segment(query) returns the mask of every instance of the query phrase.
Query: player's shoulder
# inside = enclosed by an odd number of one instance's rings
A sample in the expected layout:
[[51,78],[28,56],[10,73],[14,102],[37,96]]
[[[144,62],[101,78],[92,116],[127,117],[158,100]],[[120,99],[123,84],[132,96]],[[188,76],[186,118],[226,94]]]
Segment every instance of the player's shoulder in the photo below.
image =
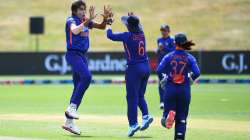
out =
[[124,31],[126,32],[120,32],[123,36],[128,37],[132,35],[132,33],[130,32]]
[[171,36],[169,37],[171,41],[174,41],[175,40],[174,36]]
[[173,51],[169,53],[164,56],[164,59],[168,60],[169,59],[173,57],[175,53],[175,51]]
[[158,37],[157,39],[157,43],[158,42],[162,41],[162,37]]
[[196,61],[196,59],[191,53],[187,52],[186,51],[187,58],[191,61]]
[[124,31],[126,32],[121,32],[122,34],[127,35],[132,35],[132,32]]
[[66,19],[66,21],[73,20],[74,20],[74,17],[72,16],[68,16]]
[[121,34],[123,39],[127,40],[129,37],[133,35],[133,33],[125,31],[126,32],[117,32]]
[[68,18],[67,16],[66,22],[75,22],[76,20],[77,19],[73,16],[69,16]]
[[169,57],[174,55],[175,53],[175,51],[171,51],[173,52],[170,52],[167,54]]

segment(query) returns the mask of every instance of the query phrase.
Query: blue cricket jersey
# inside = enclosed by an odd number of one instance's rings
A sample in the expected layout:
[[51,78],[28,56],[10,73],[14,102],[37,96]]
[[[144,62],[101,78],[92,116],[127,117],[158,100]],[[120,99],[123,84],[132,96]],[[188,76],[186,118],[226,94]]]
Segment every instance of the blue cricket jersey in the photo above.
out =
[[81,24],[83,22],[76,16],[71,16],[67,18],[66,23],[65,31],[66,33],[66,38],[67,50],[73,50],[80,51],[84,53],[88,51],[89,47],[89,29],[88,27],[84,27],[82,31],[79,34],[75,35],[72,32],[70,28],[72,23],[76,24],[77,26]]
[[112,29],[108,29],[107,32],[107,37],[112,40],[114,41],[118,41],[123,42],[124,47],[125,51],[125,55],[127,60],[127,64],[129,65],[131,64],[135,64],[148,61],[148,57],[146,51],[146,43],[145,36],[143,32],[135,33],[130,32],[114,33],[113,34]]
[[189,53],[183,50],[176,50],[166,55],[160,63],[157,69],[157,73],[160,74],[164,73],[167,74],[168,78],[168,81],[166,82],[170,82],[176,84],[190,84],[190,79],[189,81],[188,73],[192,72],[191,78],[194,80],[198,78],[200,74],[200,71],[195,58]]
[[[165,55],[175,50],[176,46],[175,48],[174,39],[175,38],[173,38],[169,36],[170,37],[165,38],[161,37],[162,38],[158,38],[157,43],[158,46],[157,51],[158,59],[158,63],[160,63],[160,62]],[[163,46],[163,49],[161,50],[160,51],[160,46]]]

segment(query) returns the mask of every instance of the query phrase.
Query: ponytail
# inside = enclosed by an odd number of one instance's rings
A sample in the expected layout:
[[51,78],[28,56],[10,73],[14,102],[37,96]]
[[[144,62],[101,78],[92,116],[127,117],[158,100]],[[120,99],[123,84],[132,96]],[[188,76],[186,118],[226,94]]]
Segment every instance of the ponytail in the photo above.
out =
[[192,48],[190,47],[195,45],[196,44],[192,42],[194,41],[191,40],[189,41],[188,41],[183,44],[178,44],[179,46],[185,50],[191,50]]

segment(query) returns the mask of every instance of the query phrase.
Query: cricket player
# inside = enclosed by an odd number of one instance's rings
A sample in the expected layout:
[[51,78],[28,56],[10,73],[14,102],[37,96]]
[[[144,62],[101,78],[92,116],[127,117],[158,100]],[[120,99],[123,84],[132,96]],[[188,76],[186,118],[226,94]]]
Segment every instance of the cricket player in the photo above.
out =
[[[174,38],[170,36],[170,26],[166,24],[162,24],[160,29],[162,37],[158,38],[157,43],[158,47],[157,48],[157,52],[156,50],[158,63],[158,66],[164,56],[169,53],[175,50]],[[163,99],[164,95],[163,96],[164,92],[160,85],[160,81],[161,81],[163,77],[162,74],[159,74],[158,76],[159,82],[158,91],[159,89],[160,103],[160,109],[163,109],[164,107],[164,103]]]
[[66,40],[67,48],[66,57],[67,63],[71,65],[73,74],[73,79],[74,87],[69,106],[68,107],[65,112],[66,119],[65,123],[62,128],[70,132],[75,134],[80,135],[80,129],[74,124],[73,119],[79,119],[79,114],[78,116],[77,110],[81,103],[83,96],[85,92],[88,88],[91,82],[91,73],[89,70],[87,61],[86,54],[89,48],[89,29],[95,28],[104,30],[106,27],[106,21],[108,16],[111,12],[111,8],[104,6],[103,21],[102,23],[97,23],[93,21],[97,15],[95,13],[95,7],[90,6],[89,11],[89,18],[86,17],[86,13],[87,7],[85,2],[81,0],[77,0],[72,3],[71,8],[72,15],[67,18],[65,32],[66,30]]
[[[149,115],[148,110],[147,104],[144,96],[146,89],[148,79],[150,75],[150,68],[147,54],[146,49],[146,43],[145,36],[140,23],[139,18],[132,13],[129,13],[128,16],[123,16],[121,19],[126,26],[128,30],[127,32],[113,33],[111,26],[107,26],[107,38],[113,41],[119,41],[123,43],[125,51],[125,55],[127,60],[127,66],[125,74],[126,86],[126,90],[127,96],[126,94],[127,104],[127,114],[129,123],[129,127],[128,136],[131,137],[139,130],[146,130],[153,121],[153,118]],[[142,122],[141,126],[138,124],[137,117],[138,116],[137,107],[139,107],[142,113]]]
[[175,40],[176,50],[166,55],[163,59],[158,67],[157,72],[159,74],[165,73],[167,76],[162,80],[166,82],[161,82],[167,92],[164,95],[164,110],[163,117],[161,121],[162,125],[168,129],[172,128],[175,121],[175,136],[174,140],[184,140],[186,131],[186,121],[188,116],[190,100],[191,98],[190,84],[200,76],[200,71],[195,58],[191,54],[186,51],[191,50],[191,46],[196,45],[191,41],[189,41],[184,33],[179,33],[175,35]]

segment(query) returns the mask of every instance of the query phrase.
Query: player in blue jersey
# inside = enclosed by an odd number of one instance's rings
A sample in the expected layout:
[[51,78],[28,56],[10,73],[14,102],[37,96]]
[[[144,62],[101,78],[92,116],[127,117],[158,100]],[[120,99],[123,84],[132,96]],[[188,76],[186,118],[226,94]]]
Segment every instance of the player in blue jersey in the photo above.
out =
[[199,77],[200,71],[195,58],[191,54],[186,51],[191,50],[191,46],[196,45],[191,41],[189,41],[184,33],[179,33],[174,36],[175,38],[176,50],[166,55],[163,59],[158,67],[157,71],[158,75],[163,73],[167,75],[161,83],[167,92],[164,95],[164,110],[163,117],[161,121],[162,125],[168,129],[170,129],[175,121],[175,140],[184,140],[186,131],[186,121],[188,116],[190,100],[191,98],[190,84]]
[[[158,37],[157,43],[158,47],[157,46],[157,50],[156,52],[157,54],[158,66],[164,56],[169,53],[175,50],[174,38],[170,36],[170,29],[169,25],[165,24],[163,24],[160,29],[162,35],[159,39]],[[163,109],[164,107],[163,96],[164,98],[164,92],[160,85],[160,81],[162,80],[163,76],[164,75],[160,74],[158,76],[159,82],[158,91],[159,89],[160,103],[160,108]]]
[[92,20],[97,16],[95,13],[95,7],[91,6],[89,9],[89,18],[86,17],[86,12],[87,8],[86,3],[82,0],[77,0],[72,3],[71,8],[72,15],[67,18],[65,31],[66,33],[66,41],[67,47],[66,58],[67,62],[71,65],[73,76],[73,81],[74,87],[69,106],[68,107],[65,112],[66,119],[65,123],[62,128],[72,133],[80,135],[80,129],[74,124],[73,119],[79,119],[79,114],[78,116],[77,110],[82,100],[83,96],[85,92],[88,88],[91,82],[91,73],[88,68],[86,54],[89,48],[89,29],[95,28],[104,30],[106,27],[106,22],[108,17],[111,13],[111,8],[104,6],[103,21],[102,23],[97,23]]
[[[127,66],[125,74],[126,86],[127,112],[128,119],[129,123],[129,127],[128,136],[131,137],[139,130],[143,131],[148,128],[151,123],[153,122],[153,118],[149,115],[148,110],[147,104],[144,96],[146,89],[148,79],[150,75],[150,69],[147,52],[146,51],[146,43],[145,36],[140,23],[139,18],[132,13],[129,13],[128,16],[123,16],[121,19],[126,26],[129,32],[113,33],[111,26],[108,26],[107,31],[107,36],[110,40],[122,42],[125,50],[125,54],[127,61]],[[138,114],[137,107],[139,107],[142,113],[142,123],[140,127],[137,120]]]

